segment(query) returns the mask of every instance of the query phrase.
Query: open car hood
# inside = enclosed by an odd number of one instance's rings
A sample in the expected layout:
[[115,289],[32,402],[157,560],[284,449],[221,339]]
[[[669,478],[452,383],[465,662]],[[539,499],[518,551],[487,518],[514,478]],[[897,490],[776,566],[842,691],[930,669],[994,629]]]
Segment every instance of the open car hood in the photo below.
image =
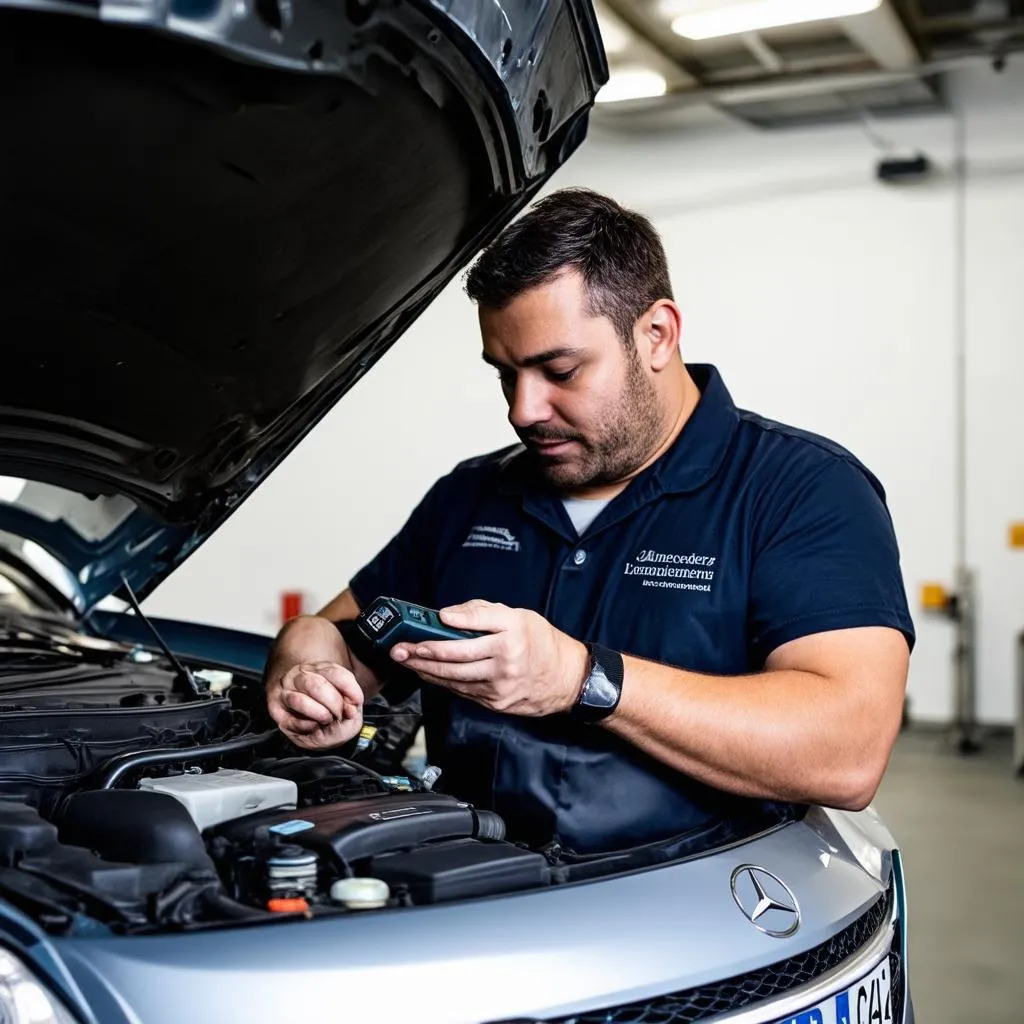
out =
[[6,155],[0,166],[3,217],[0,319],[5,371],[0,376],[0,476],[32,481],[12,502],[0,500],[0,533],[28,539],[67,566],[79,611],[115,592],[124,576],[143,597],[209,535],[406,329],[444,286],[532,197],[582,141],[595,94],[608,75],[590,0],[341,0],[327,5],[316,0],[0,0],[0,94]]

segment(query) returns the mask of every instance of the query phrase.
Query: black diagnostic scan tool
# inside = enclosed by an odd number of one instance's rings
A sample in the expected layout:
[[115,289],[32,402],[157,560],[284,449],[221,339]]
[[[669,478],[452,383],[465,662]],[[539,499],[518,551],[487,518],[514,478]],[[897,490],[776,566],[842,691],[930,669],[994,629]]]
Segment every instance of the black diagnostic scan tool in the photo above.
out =
[[436,611],[390,597],[379,597],[367,605],[356,620],[356,626],[364,638],[379,652],[387,652],[396,644],[402,642],[413,644],[426,641],[467,639],[486,635],[480,632],[453,629],[445,625]]

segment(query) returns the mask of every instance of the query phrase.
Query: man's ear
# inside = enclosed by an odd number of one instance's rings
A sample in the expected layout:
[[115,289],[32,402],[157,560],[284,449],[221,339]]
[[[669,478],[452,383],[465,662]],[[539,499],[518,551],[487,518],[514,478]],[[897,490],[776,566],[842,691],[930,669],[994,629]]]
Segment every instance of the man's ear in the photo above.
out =
[[659,300],[648,310],[643,319],[643,327],[650,349],[650,366],[656,372],[663,370],[679,355],[682,323],[681,312],[676,304],[670,300]]

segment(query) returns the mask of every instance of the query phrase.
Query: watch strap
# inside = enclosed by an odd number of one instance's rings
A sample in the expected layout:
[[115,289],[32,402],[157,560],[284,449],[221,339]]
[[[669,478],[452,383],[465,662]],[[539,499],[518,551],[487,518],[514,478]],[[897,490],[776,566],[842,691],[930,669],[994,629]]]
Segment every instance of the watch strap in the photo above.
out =
[[590,724],[603,720],[615,711],[621,698],[624,675],[624,662],[621,653],[599,645],[588,643],[589,667],[588,673],[571,713],[577,720]]

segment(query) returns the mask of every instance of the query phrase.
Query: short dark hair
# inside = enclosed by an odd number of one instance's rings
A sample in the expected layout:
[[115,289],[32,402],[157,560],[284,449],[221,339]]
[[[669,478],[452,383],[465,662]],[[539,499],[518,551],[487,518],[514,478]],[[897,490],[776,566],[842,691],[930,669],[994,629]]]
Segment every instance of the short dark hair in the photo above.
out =
[[660,237],[648,219],[593,191],[570,187],[539,200],[530,211],[507,227],[482,253],[466,277],[466,291],[470,299],[487,308],[501,309],[517,296],[569,269],[581,273],[587,292],[591,314],[608,316],[625,343],[631,341],[633,325],[656,300],[673,298],[666,256]]

